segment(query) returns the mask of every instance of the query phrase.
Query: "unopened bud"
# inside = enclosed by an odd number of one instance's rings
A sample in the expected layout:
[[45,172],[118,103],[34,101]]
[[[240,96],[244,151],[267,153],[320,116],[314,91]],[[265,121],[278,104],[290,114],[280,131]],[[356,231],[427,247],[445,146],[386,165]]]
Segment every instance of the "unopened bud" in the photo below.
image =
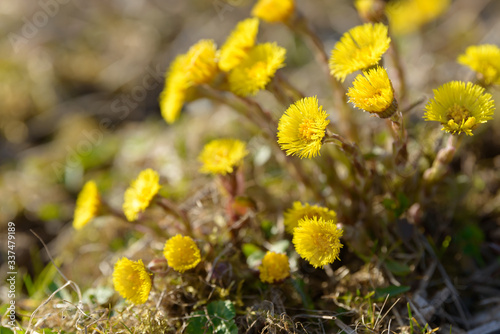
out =
[[440,149],[436,158],[437,161],[442,164],[449,164],[453,158],[456,150],[456,148],[452,146],[447,146],[441,149]]
[[150,261],[147,266],[148,270],[154,273],[165,273],[168,269],[168,263],[166,259],[164,258],[157,258]]

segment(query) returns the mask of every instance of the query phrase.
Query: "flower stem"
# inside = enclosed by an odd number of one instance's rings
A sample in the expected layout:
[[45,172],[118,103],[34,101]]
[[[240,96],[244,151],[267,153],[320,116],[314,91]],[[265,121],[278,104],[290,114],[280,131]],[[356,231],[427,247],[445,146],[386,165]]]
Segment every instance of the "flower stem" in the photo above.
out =
[[324,139],[324,143],[332,143],[336,145],[345,153],[349,156],[352,163],[356,170],[362,178],[367,177],[368,173],[364,165],[364,160],[358,147],[354,143],[350,143],[346,141],[343,137],[337,134],[332,132],[327,129],[326,131],[326,135]]
[[395,42],[393,38],[388,51],[388,53],[396,70],[397,77],[399,85],[397,93],[398,91],[397,97],[401,104],[404,102],[406,97],[406,89],[405,74],[401,60],[400,53],[398,47]]
[[156,199],[157,204],[163,208],[166,212],[171,213],[178,217],[183,223],[185,227],[186,231],[187,234],[193,237],[193,230],[191,224],[187,215],[186,212],[178,208],[174,203],[163,197],[157,196],[157,201]]
[[463,135],[452,135],[450,134],[447,141],[446,145],[438,151],[438,153],[431,167],[426,170],[423,175],[424,180],[429,184],[432,184],[440,180],[442,180],[448,171],[448,166],[451,162],[457,149],[461,143],[463,139]]
[[305,97],[305,95],[298,89],[294,86],[278,71],[277,70],[275,77],[278,82],[283,88],[291,97],[293,101],[296,101],[301,99]]
[[388,121],[388,125],[389,124],[393,134],[394,139],[393,148],[393,155],[397,164],[404,164],[407,160],[408,156],[407,147],[407,135],[406,130],[404,126],[404,121],[402,112],[398,109],[394,114]]

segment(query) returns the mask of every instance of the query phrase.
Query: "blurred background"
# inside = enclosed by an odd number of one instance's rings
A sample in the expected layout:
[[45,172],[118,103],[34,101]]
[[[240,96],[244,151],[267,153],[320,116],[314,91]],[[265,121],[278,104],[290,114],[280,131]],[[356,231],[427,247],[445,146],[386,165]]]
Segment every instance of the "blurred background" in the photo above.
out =
[[[169,127],[160,116],[158,97],[164,85],[164,74],[171,60],[202,38],[211,38],[220,46],[238,21],[249,16],[254,0],[119,0],[108,1],[84,0],[0,1],[0,113],[0,230],[3,234],[9,221],[16,223],[16,250],[18,266],[37,271],[32,266],[34,257],[48,261],[39,252],[40,244],[28,229],[33,229],[56,253],[75,240],[71,226],[75,199],[85,181],[91,178],[96,179],[111,206],[120,211],[124,189],[140,170],[147,166],[159,170],[171,198],[181,198],[205,181],[198,181],[196,156],[209,134],[229,135],[235,132],[250,139],[255,130],[248,127],[229,109],[201,100],[186,105],[178,124]],[[500,45],[500,0],[457,0],[437,19],[395,37],[403,60],[410,101],[432,96],[432,89],[450,80],[473,80],[473,72],[456,63],[456,58],[468,45],[487,43]],[[287,65],[283,72],[288,79],[308,96],[317,95],[331,113],[333,104],[330,87],[308,46],[284,26],[261,23],[258,42],[276,41],[287,49]],[[324,43],[328,54],[336,41],[347,30],[362,22],[352,2],[345,0],[297,0],[297,7],[309,20]],[[478,155],[491,159],[496,168],[500,167],[500,121],[497,117],[477,139]],[[255,97],[278,113],[284,111],[265,91]],[[420,126],[424,108],[422,104],[407,117],[410,126]],[[103,226],[85,236],[87,241],[105,237]],[[355,117],[367,121],[370,117],[360,112]],[[496,101],[500,101],[497,90],[492,92]],[[260,160],[266,161],[266,153],[260,152]],[[2,254],[6,248],[2,236]],[[249,146],[260,147],[257,141]]]

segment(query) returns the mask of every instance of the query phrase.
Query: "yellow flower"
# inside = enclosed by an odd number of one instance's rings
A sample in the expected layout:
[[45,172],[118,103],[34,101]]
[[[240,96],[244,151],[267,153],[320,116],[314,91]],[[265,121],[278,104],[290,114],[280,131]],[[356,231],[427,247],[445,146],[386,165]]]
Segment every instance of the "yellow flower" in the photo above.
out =
[[286,50],[275,43],[266,43],[255,46],[244,60],[229,73],[228,80],[231,91],[238,95],[243,96],[255,95],[259,90],[264,89],[279,68],[283,67],[285,58]]
[[249,18],[238,23],[236,27],[229,36],[220,50],[219,67],[222,71],[228,72],[239,64],[247,55],[250,50],[254,47],[256,38],[258,32],[259,22],[258,18]]
[[87,181],[84,186],[80,192],[77,198],[74,214],[73,227],[77,230],[79,230],[85,226],[89,221],[95,217],[99,208],[100,204],[100,198],[97,186],[94,181]]
[[199,170],[204,173],[216,174],[220,174],[224,175],[228,173],[232,173],[234,169],[242,164],[244,158],[248,153],[245,143],[239,140],[231,139],[216,139],[218,140],[213,140],[205,145],[198,158],[204,165]]
[[375,3],[375,0],[355,0],[354,3],[354,5],[357,11],[364,14],[369,12],[371,11]]
[[390,1],[386,7],[386,12],[393,32],[398,35],[407,34],[417,30],[427,23],[434,20],[446,11],[450,5],[450,0],[400,0],[398,1]]
[[330,72],[337,80],[344,81],[346,76],[358,70],[364,70],[369,68],[378,64],[382,56],[388,48],[391,40],[388,36],[388,27],[381,23],[372,24],[368,23],[363,25],[354,27],[344,34],[341,38],[335,45],[332,51],[329,62]]
[[322,141],[325,134],[326,126],[330,123],[327,119],[328,115],[322,108],[322,106],[318,106],[318,101],[317,97],[306,97],[296,102],[287,109],[279,121],[278,128],[278,142],[282,150],[285,150],[287,155],[297,155],[301,158],[310,158],[318,155],[322,145]]
[[288,210],[284,213],[284,220],[285,228],[288,233],[293,233],[294,229],[298,226],[298,222],[303,218],[307,218],[311,219],[313,217],[323,218],[325,221],[330,220],[336,223],[337,219],[335,211],[327,209],[327,208],[315,205],[312,206],[307,203],[303,205],[300,201],[293,202],[293,207]]
[[197,84],[208,83],[214,78],[218,71],[217,58],[217,49],[213,40],[201,40],[190,48],[185,57],[184,71],[189,74],[188,75],[193,84]]
[[397,110],[397,102],[394,97],[394,92],[392,84],[385,69],[377,66],[377,67],[357,76],[353,83],[353,87],[349,88],[347,95],[350,97],[349,102],[351,102],[358,108],[377,115],[382,118],[388,118]]
[[439,121],[443,126],[442,130],[455,134],[465,133],[472,136],[472,130],[476,128],[480,123],[484,123],[492,118],[495,108],[491,94],[485,92],[483,87],[470,83],[466,83],[458,81],[452,81],[441,86],[437,89],[434,89],[434,99],[430,100],[425,108],[426,112],[424,118],[429,121]]
[[183,236],[177,233],[177,235],[169,239],[165,244],[163,253],[168,262],[168,265],[178,272],[182,273],[186,271],[195,267],[199,263],[201,259],[200,255],[200,251],[193,239],[188,236]]
[[293,13],[295,5],[294,4],[294,0],[259,0],[254,6],[252,10],[252,15],[261,19],[265,21],[273,23],[276,22],[287,22]]
[[137,219],[138,214],[146,209],[155,195],[156,195],[160,188],[159,181],[159,176],[157,172],[151,169],[146,169],[139,174],[136,180],[133,181],[130,186],[125,192],[124,197],[123,210],[128,221],[133,221]]
[[172,63],[166,76],[165,86],[160,95],[159,102],[162,115],[166,122],[170,124],[176,121],[179,115],[186,98],[187,90],[194,85],[210,82],[215,76],[218,70],[216,44],[211,40],[201,40],[191,47],[186,54],[178,55]]
[[314,216],[313,218],[304,218],[299,221],[299,226],[294,229],[293,237],[292,241],[298,254],[312,265],[317,268],[333,262],[337,259],[341,248],[343,247],[339,239],[343,235],[343,230],[338,228],[333,220],[329,220],[325,221],[323,218]]
[[273,283],[282,281],[290,276],[290,270],[288,256],[285,254],[280,254],[273,252],[268,251],[262,260],[262,264],[259,268],[260,274],[260,281],[267,283]]
[[152,285],[150,276],[146,270],[142,260],[133,261],[123,257],[115,263],[113,274],[113,282],[115,290],[124,298],[135,304],[142,304],[147,301]]
[[500,84],[500,49],[497,45],[485,44],[484,45],[470,46],[466,49],[465,54],[460,55],[458,58],[458,62],[469,67],[478,73],[479,78],[485,85],[496,84]]
[[160,95],[160,108],[163,117],[167,123],[171,124],[177,120],[185,100],[187,89],[191,86],[189,75],[185,71],[186,55],[179,55],[172,63],[167,74],[165,86]]

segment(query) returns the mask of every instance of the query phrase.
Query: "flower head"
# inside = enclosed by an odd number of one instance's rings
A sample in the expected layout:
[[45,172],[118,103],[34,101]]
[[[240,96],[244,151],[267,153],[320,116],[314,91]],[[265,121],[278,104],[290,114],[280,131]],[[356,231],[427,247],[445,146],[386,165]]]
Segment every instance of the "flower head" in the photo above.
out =
[[293,13],[295,5],[294,4],[294,0],[259,0],[254,6],[252,10],[252,15],[261,19],[265,21],[273,23],[276,22],[287,22]]
[[312,206],[307,203],[303,204],[299,201],[293,202],[293,207],[288,210],[284,213],[284,220],[285,228],[287,232],[292,233],[297,226],[299,221],[304,218],[308,218],[310,219],[314,217],[322,218],[326,221],[332,220],[335,224],[337,221],[336,212],[328,209],[324,207],[313,205]]
[[139,174],[136,180],[133,181],[130,186],[125,192],[124,197],[123,210],[128,221],[133,221],[137,219],[138,214],[146,209],[155,195],[156,195],[160,188],[159,181],[159,176],[157,172],[151,169],[146,169]]
[[188,50],[185,56],[184,69],[182,70],[189,74],[188,75],[193,84],[200,84],[210,82],[217,73],[218,69],[217,60],[217,48],[213,40],[200,40]]
[[170,124],[176,121],[179,115],[187,95],[187,90],[194,85],[210,82],[218,72],[216,44],[211,40],[201,40],[191,47],[186,54],[178,55],[172,63],[167,72],[165,86],[160,95],[159,102],[162,115],[166,122]]
[[238,23],[235,29],[233,30],[220,50],[219,67],[222,71],[228,72],[235,67],[247,56],[249,51],[254,47],[259,25],[259,18],[248,18]]
[[178,272],[182,273],[186,271],[195,267],[199,263],[201,259],[200,255],[200,251],[193,239],[188,236],[183,236],[177,233],[177,235],[169,239],[165,244],[163,253],[168,262],[168,265]]
[[259,268],[260,274],[260,281],[267,283],[273,283],[282,281],[290,276],[289,260],[287,254],[280,254],[273,252],[268,251],[262,260],[262,264]]
[[259,90],[264,89],[273,77],[276,71],[284,65],[286,50],[275,43],[264,43],[256,46],[250,51],[245,59],[229,73],[228,80],[231,91],[238,95],[243,96],[255,95]]
[[477,72],[480,79],[485,85],[496,84],[500,84],[500,49],[497,45],[485,44],[484,45],[470,46],[466,49],[465,54],[460,55],[458,58],[459,63],[469,67],[473,70]]
[[427,23],[434,20],[446,11],[450,5],[451,0],[400,0],[398,1],[390,1],[386,7],[386,12],[393,32],[398,35],[407,34],[417,30]]
[[353,87],[349,88],[347,95],[350,97],[349,102],[351,102],[358,108],[377,115],[382,118],[390,117],[397,110],[397,103],[394,97],[394,91],[390,80],[385,69],[377,66],[377,67],[358,75],[353,83]]
[[329,65],[331,73],[337,80],[344,81],[346,76],[358,70],[364,70],[378,64],[382,56],[388,48],[391,40],[388,36],[388,27],[381,23],[371,24],[370,22],[363,25],[354,27],[344,34],[336,44],[333,50],[329,61]]
[[95,217],[99,208],[100,204],[100,198],[97,186],[94,181],[87,181],[84,186],[80,192],[77,198],[74,214],[73,227],[77,230],[83,228],[89,221]]
[[294,229],[292,241],[298,254],[312,265],[317,268],[333,262],[337,259],[341,248],[343,247],[339,239],[343,235],[343,230],[338,228],[333,220],[326,220],[315,216],[311,218],[304,218],[299,221],[299,226]]
[[440,122],[443,126],[442,130],[455,134],[465,133],[468,135],[473,135],[472,130],[476,128],[480,123],[484,123],[492,118],[495,108],[491,94],[485,92],[483,87],[470,83],[466,83],[458,81],[453,81],[440,86],[438,89],[434,89],[434,98],[428,102],[425,108],[426,112],[423,119]]
[[302,158],[309,158],[314,157],[319,154],[326,128],[329,123],[328,114],[319,106],[317,97],[306,97],[296,102],[287,109],[279,121],[278,128],[278,142],[282,150],[286,150],[287,155],[297,155]]
[[384,12],[385,2],[380,0],[355,0],[354,5],[360,17],[365,21],[376,22],[380,22],[385,14]]
[[163,117],[167,123],[171,124],[177,120],[185,100],[187,89],[191,86],[189,74],[184,70],[186,61],[186,55],[179,55],[172,63],[168,71],[164,89],[161,93],[159,99],[161,112]]
[[239,140],[233,139],[216,139],[218,140],[213,140],[205,145],[198,158],[203,164],[200,171],[204,173],[219,174],[225,175],[225,174],[233,172],[234,168],[241,165],[244,157],[248,154],[245,143]]
[[113,274],[113,282],[115,290],[124,298],[135,304],[142,304],[147,301],[152,285],[150,276],[146,270],[142,260],[133,261],[123,257],[115,263]]

